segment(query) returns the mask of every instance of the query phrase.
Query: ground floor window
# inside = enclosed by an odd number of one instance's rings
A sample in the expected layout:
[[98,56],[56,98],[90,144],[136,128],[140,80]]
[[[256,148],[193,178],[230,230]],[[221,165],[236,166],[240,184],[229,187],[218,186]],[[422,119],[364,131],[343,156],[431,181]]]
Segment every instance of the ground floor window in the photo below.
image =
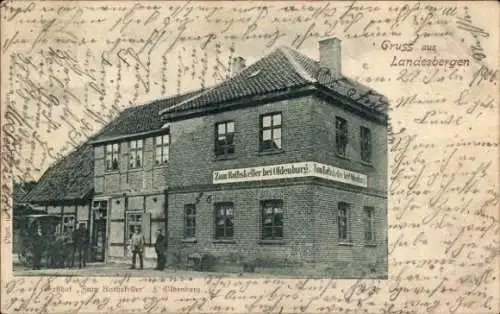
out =
[[74,231],[75,223],[75,215],[64,215],[63,217],[62,232],[65,233],[71,233]]
[[127,240],[130,240],[136,228],[138,228],[139,232],[141,233],[143,232],[142,223],[143,213],[128,213],[126,219],[126,226],[127,224],[126,232]]
[[341,241],[346,242],[351,241],[351,237],[350,214],[350,205],[347,203],[343,202],[339,202],[338,205],[338,235],[339,241]]
[[372,207],[365,207],[364,210],[364,238],[365,242],[371,242],[375,241],[375,227],[374,212],[374,208]]
[[234,222],[234,207],[233,203],[216,203],[215,206],[215,239],[233,239],[234,230],[233,226]]
[[184,238],[195,238],[196,234],[196,206],[193,204],[187,204],[189,205],[185,205],[184,212]]
[[283,239],[283,204],[282,200],[267,200],[261,202],[262,210],[262,240],[268,240]]

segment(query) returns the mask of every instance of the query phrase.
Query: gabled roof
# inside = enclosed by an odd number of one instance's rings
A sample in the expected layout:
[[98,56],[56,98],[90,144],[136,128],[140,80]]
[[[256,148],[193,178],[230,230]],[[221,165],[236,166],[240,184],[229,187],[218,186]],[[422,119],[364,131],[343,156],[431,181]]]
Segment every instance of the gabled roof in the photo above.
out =
[[102,141],[128,135],[138,134],[160,129],[162,126],[161,118],[159,112],[164,109],[177,104],[182,101],[202,92],[202,90],[198,90],[164,99],[157,100],[147,104],[139,106],[127,108],[113,121],[103,129],[99,136],[94,139],[94,141]]
[[68,155],[57,161],[48,169],[44,173],[33,190],[24,197],[23,202],[30,203],[55,202],[59,201],[84,199],[90,196],[94,187],[94,155],[92,142],[124,135],[129,135],[151,131],[161,128],[161,120],[159,114],[160,110],[176,104],[183,100],[193,96],[202,91],[196,91],[185,94],[155,101],[144,105],[128,108],[121,112],[116,118],[103,128],[100,132],[78,147]]
[[37,186],[29,193],[26,196],[23,201],[28,203],[38,203],[56,201],[80,199],[85,199],[91,193],[93,188],[94,158],[92,146],[85,142],[68,155],[57,161],[48,169],[47,169],[38,182]]
[[306,86],[319,86],[351,99],[386,116],[388,108],[387,98],[366,86],[344,76],[335,76],[329,73],[326,66],[288,47],[280,47],[231,78],[205,91],[174,106],[165,109],[160,113],[172,113],[199,109],[247,97],[274,92],[285,91],[292,88],[298,88]]

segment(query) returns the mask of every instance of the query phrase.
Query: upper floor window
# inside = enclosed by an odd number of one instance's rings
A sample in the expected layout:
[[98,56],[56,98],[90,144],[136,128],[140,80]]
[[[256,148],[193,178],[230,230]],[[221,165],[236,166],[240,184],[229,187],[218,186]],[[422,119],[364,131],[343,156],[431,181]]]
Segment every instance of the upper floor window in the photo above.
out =
[[129,168],[133,169],[134,168],[138,168],[142,167],[143,163],[143,139],[138,139],[140,140],[136,140],[130,141],[129,146]]
[[361,160],[365,162],[371,162],[372,152],[372,148],[371,133],[370,129],[369,129],[365,127],[361,127],[360,130],[360,142],[361,156]]
[[118,142],[114,144],[110,144],[106,145],[105,159],[106,161],[106,170],[110,171],[111,170],[118,170],[119,168],[119,157],[120,151]]
[[235,129],[233,121],[229,121],[216,124],[216,132],[215,149],[215,153],[217,156],[231,154],[235,153],[234,137],[234,133]]
[[279,149],[283,148],[282,147],[282,117],[281,113],[274,113],[274,114],[261,115],[260,128],[260,151]]
[[337,217],[338,225],[338,237],[339,241],[347,242],[351,240],[350,213],[349,208],[349,204],[344,202],[339,202],[338,205],[338,219]]
[[261,202],[262,210],[262,240],[278,240],[283,238],[283,202],[280,200],[269,200]]
[[232,239],[234,231],[233,226],[234,217],[233,214],[234,208],[233,203],[219,203],[215,205],[215,239]]
[[341,156],[345,156],[346,155],[348,140],[348,125],[346,120],[342,118],[336,116],[336,153]]
[[158,165],[164,164],[168,163],[169,157],[169,134],[164,134],[166,135],[158,136],[155,139],[155,164]]
[[374,212],[374,208],[372,207],[365,207],[364,210],[364,238],[365,242],[371,242],[375,241],[375,225]]

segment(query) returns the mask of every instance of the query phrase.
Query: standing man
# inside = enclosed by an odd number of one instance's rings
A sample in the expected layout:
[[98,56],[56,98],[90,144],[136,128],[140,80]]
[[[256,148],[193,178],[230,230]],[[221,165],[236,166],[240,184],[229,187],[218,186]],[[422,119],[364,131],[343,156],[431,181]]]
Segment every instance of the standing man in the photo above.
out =
[[86,267],[87,251],[88,251],[89,241],[89,236],[88,231],[85,225],[85,223],[80,223],[77,232],[78,230],[78,236],[77,236],[79,243],[78,248],[79,264],[79,268],[81,268],[83,263],[83,267]]
[[165,238],[163,234],[163,230],[161,229],[160,228],[157,232],[157,236],[155,244],[155,248],[157,256],[157,265],[156,269],[159,270],[164,270],[165,266],[166,259],[165,254],[166,243]]
[[42,230],[40,226],[38,226],[33,238],[32,244],[33,246],[33,260],[32,258],[33,265],[32,269],[35,270],[39,270],[41,265],[42,253],[43,255],[44,246],[42,234]]
[[139,255],[140,263],[140,269],[143,269],[143,256],[144,246],[145,240],[143,236],[140,232],[138,227],[136,226],[134,229],[134,233],[131,238],[130,241],[130,246],[132,250],[132,264],[131,269],[135,269],[136,259],[136,255]]

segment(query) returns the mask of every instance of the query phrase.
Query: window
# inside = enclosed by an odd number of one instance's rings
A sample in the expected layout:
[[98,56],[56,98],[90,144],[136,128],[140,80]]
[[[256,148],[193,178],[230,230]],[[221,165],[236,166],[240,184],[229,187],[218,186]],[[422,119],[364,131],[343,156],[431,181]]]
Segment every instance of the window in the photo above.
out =
[[375,241],[375,227],[374,212],[374,208],[372,207],[365,207],[364,210],[364,238],[365,242],[371,242]]
[[73,232],[75,225],[75,216],[73,215],[64,215],[63,218],[63,223],[62,225],[63,229],[63,233],[70,232],[70,233]]
[[360,142],[361,156],[361,160],[369,163],[371,160],[372,150],[371,133],[370,129],[369,129],[365,127],[361,127],[360,130]]
[[106,145],[105,160],[106,158],[106,170],[109,171],[114,170],[118,170],[119,168],[119,155],[120,151],[118,142],[114,144],[110,144]]
[[348,141],[348,132],[347,121],[339,117],[336,117],[336,153],[341,156],[345,156],[346,154],[347,147]]
[[264,115],[261,116],[260,149],[261,151],[270,150],[281,149],[282,147],[281,137],[282,129],[282,116],[280,112],[275,114]]
[[129,168],[132,169],[137,168],[141,168],[143,163],[143,140],[141,139],[139,140],[134,140],[129,142]]
[[169,136],[167,133],[166,135],[158,136],[155,139],[155,164],[158,165],[164,164],[168,163],[169,157]]
[[234,209],[233,207],[233,203],[219,203],[215,205],[215,239],[232,239],[234,231],[233,226],[233,218],[234,220],[233,213]]
[[339,202],[341,203],[338,203],[338,235],[339,241],[342,241],[347,242],[351,240],[350,233],[350,217],[349,204],[343,202]]
[[93,210],[95,219],[102,219],[107,217],[107,213],[108,203],[106,200],[99,200],[93,202]]
[[216,156],[232,154],[235,152],[234,139],[234,132],[235,130],[233,121],[229,121],[227,122],[217,123],[216,126],[215,152]]
[[184,212],[184,238],[195,238],[196,236],[196,208],[194,204],[188,204],[190,205],[185,205]]
[[143,232],[142,227],[142,213],[128,213],[127,216],[127,227],[126,232],[127,240],[130,240],[132,236],[134,233],[135,228],[138,228],[139,232]]
[[283,238],[283,204],[281,200],[269,200],[261,202],[262,208],[262,240],[274,240]]

